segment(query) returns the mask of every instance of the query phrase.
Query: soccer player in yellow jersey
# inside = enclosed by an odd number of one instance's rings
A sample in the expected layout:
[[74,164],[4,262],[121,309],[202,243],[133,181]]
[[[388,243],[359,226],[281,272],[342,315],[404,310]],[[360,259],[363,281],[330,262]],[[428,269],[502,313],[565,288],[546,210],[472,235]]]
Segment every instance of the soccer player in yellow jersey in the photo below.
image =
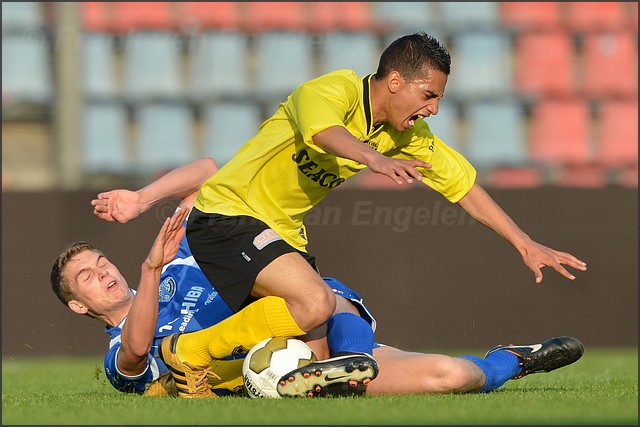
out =
[[[318,273],[314,257],[307,252],[307,236],[303,221],[306,213],[335,188],[364,168],[386,176],[403,186],[418,181],[440,193],[448,200],[459,205],[471,216],[503,237],[519,251],[525,264],[534,273],[536,284],[542,281],[542,267],[549,266],[572,281],[576,278],[564,266],[586,271],[586,264],[571,254],[546,247],[532,240],[490,197],[476,181],[476,170],[465,158],[434,135],[423,118],[437,114],[450,71],[451,56],[437,40],[424,32],[400,37],[384,50],[376,73],[362,77],[349,70],[338,70],[301,84],[232,159],[201,187],[187,224],[187,238],[196,261],[230,308],[237,311],[257,298],[276,295],[284,299],[282,318],[290,320],[302,331],[310,331],[324,324],[336,310],[336,297]],[[364,343],[346,344],[334,364],[329,358],[326,367],[349,362],[349,352],[354,358],[373,353]],[[363,328],[358,317],[342,316],[341,320],[345,333]],[[186,361],[194,367],[205,363],[190,356]],[[373,357],[366,366],[376,369]],[[304,378],[292,378],[293,387]],[[177,339],[177,353],[182,353]]]

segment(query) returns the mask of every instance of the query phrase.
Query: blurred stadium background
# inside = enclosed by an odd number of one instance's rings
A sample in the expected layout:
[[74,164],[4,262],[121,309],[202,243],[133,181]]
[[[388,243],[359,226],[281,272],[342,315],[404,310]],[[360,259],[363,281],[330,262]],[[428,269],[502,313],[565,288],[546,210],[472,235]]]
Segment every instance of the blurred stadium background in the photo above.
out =
[[[637,199],[638,177],[638,3],[630,2],[2,2],[2,266],[3,357],[46,354],[102,354],[108,340],[99,321],[82,320],[61,305],[49,289],[48,276],[55,256],[71,241],[88,239],[104,251],[136,288],[140,265],[163,219],[175,206],[162,203],[143,220],[121,225],[95,220],[89,202],[97,192],[118,187],[138,188],[169,169],[206,155],[224,164],[296,85],[331,69],[351,68],[363,75],[375,71],[380,53],[395,37],[421,30],[437,36],[453,55],[452,74],[438,115],[427,120],[436,134],[468,157],[480,171],[479,179],[508,213],[536,240],[585,259],[591,268],[572,283],[546,268],[544,284],[538,287],[512,247],[483,227],[469,223],[455,206],[446,206],[434,191],[391,191],[388,180],[363,172],[331,194],[310,225],[311,252],[318,256],[323,273],[336,276],[360,292],[379,321],[378,340],[410,349],[469,347],[487,348],[501,342],[540,340],[557,333],[579,336],[587,346],[638,346],[638,290]],[[353,219],[357,205],[392,213],[408,227],[399,231],[393,223],[356,224]],[[408,214],[421,210],[433,215],[426,225]],[[342,213],[341,220],[332,222],[329,214]]]
[[[436,36],[450,49],[453,59],[452,73],[439,115],[428,120],[437,135],[462,152],[481,170],[480,180],[493,188],[529,188],[544,185],[597,188],[613,185],[637,188],[638,119],[637,86],[638,2],[135,2],[2,2],[2,74],[3,138],[2,183],[4,191],[95,188],[147,182],[151,177],[196,158],[209,155],[224,164],[295,85],[334,68],[352,68],[362,75],[375,71],[380,53],[395,37],[421,29]],[[348,183],[363,188],[383,187],[387,182],[365,173]]]

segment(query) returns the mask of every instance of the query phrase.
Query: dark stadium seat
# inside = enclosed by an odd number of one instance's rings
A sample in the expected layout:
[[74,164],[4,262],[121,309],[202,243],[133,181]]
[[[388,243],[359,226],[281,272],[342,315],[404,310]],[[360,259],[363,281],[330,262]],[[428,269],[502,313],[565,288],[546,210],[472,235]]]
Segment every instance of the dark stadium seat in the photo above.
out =
[[576,66],[576,56],[572,35],[568,32],[560,29],[547,31],[530,31],[522,32],[516,35],[514,61],[514,80],[516,92],[521,95],[530,96],[566,95],[575,92]]
[[553,29],[558,28],[562,25],[561,2],[499,2],[500,14],[500,22],[503,27],[514,30],[528,30]]
[[445,28],[457,30],[484,29],[493,29],[499,27],[500,21],[499,2],[439,2],[440,12],[440,22]]
[[258,128],[262,122],[262,113],[257,103],[243,101],[226,101],[205,106],[203,113],[204,137],[204,155],[212,157],[221,165],[227,163],[235,154],[240,147],[257,133]]
[[2,29],[3,33],[12,31],[31,30],[36,30],[44,26],[44,17],[42,11],[42,2],[2,2]]
[[613,30],[622,28],[626,23],[629,11],[626,9],[625,2],[567,2],[562,5],[566,8],[566,25],[570,30],[578,32],[597,32],[605,30]]
[[488,101],[482,100],[466,104],[466,141],[464,155],[479,169],[488,169],[496,167],[513,167],[526,166],[528,162],[528,156],[524,112],[523,106],[515,99],[509,99],[498,101]]
[[163,32],[135,32],[127,35],[124,41],[124,93],[129,100],[134,101],[161,98],[174,98],[182,95],[183,90],[180,72],[181,61],[180,41],[175,33]]
[[189,94],[190,98],[199,101],[212,98],[239,97],[249,96],[251,89],[246,62],[249,46],[249,37],[247,33],[227,31],[205,31],[189,36],[189,60],[190,80]]
[[312,39],[310,35],[298,32],[277,32],[273,31],[261,33],[255,36],[255,42],[257,47],[256,68],[256,75],[254,93],[258,101],[268,101],[272,99],[284,100],[295,87],[313,77],[312,68]]
[[588,101],[582,98],[571,98],[569,99],[544,99],[537,102],[532,106],[531,119],[529,129],[529,149],[530,157],[533,162],[544,164],[587,164],[594,158],[589,146],[590,130],[590,114]]
[[131,165],[131,157],[128,152],[127,145],[127,125],[128,121],[126,108],[123,104],[116,101],[110,102],[88,103],[83,106],[83,120],[81,125],[82,157],[82,169],[88,173],[108,173],[123,174],[127,172]]
[[83,92],[86,97],[91,98],[112,98],[117,96],[119,92],[116,78],[117,76],[114,49],[114,36],[108,33],[86,32],[83,37],[82,55],[81,59]]
[[185,32],[196,32],[204,30],[239,30],[242,23],[242,18],[240,10],[241,2],[179,2],[177,5],[178,24],[180,29]]
[[134,117],[137,128],[136,152],[134,169],[136,173],[143,175],[152,175],[181,166],[195,159],[196,155],[193,134],[193,116],[191,108],[186,104],[175,102],[139,104],[134,111]]
[[488,170],[480,172],[479,180],[484,185],[491,188],[508,189],[527,189],[536,188],[546,184],[547,182],[543,171],[536,167],[506,167],[498,167]]
[[417,31],[429,31],[438,21],[438,16],[436,10],[436,4],[432,2],[373,2],[373,12],[377,24],[388,32],[394,32],[411,33]]
[[[375,34],[362,32],[352,32],[334,31],[322,35],[320,39],[320,72],[324,73],[338,69],[345,68],[354,70],[358,75],[363,76],[376,71],[381,51],[378,38]],[[350,46],[346,50],[345,46]]]
[[428,123],[429,127],[434,134],[452,148],[458,151],[462,151],[463,147],[462,136],[460,130],[462,128],[459,108],[458,104],[446,98],[439,103],[439,110],[437,115],[424,119]]
[[31,37],[18,33],[3,34],[2,41],[2,92],[3,104],[23,101],[40,104],[46,104],[52,101],[54,95],[53,74],[50,49],[46,39]]
[[496,30],[480,30],[460,32],[454,35],[450,47],[452,57],[453,71],[449,77],[449,82],[447,86],[447,96],[454,96],[467,99],[485,96],[495,97],[510,95],[513,89],[512,50],[512,42],[508,33]]
[[583,76],[582,85],[586,94],[593,97],[614,96],[632,96],[638,92],[638,55],[637,32],[623,31],[619,32],[590,33],[583,36]]

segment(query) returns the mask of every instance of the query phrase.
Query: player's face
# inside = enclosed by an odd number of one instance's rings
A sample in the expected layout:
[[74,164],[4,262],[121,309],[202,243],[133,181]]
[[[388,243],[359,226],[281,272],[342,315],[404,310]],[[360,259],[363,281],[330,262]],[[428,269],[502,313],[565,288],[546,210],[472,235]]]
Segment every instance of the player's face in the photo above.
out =
[[64,274],[68,279],[72,290],[78,301],[95,313],[102,314],[111,310],[116,306],[127,302],[132,298],[132,294],[126,281],[115,265],[110,262],[104,255],[93,251],[86,250],[81,252],[71,259],[65,267]]
[[399,78],[398,89],[391,101],[391,107],[388,121],[393,125],[396,130],[403,131],[411,128],[418,119],[438,114],[439,102],[443,95],[447,81],[447,75],[441,71],[430,69],[421,77],[410,81],[406,81],[401,77]]

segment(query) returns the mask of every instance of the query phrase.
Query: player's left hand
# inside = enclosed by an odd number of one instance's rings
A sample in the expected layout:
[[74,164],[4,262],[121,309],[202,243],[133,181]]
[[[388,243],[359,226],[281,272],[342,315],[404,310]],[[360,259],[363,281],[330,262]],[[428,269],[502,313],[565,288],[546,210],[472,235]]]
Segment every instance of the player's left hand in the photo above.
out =
[[172,216],[167,218],[163,224],[161,229],[155,240],[148,256],[144,263],[152,269],[159,269],[174,259],[180,246],[180,242],[186,231],[183,224],[190,210],[189,207],[183,205],[178,207]]
[[581,271],[585,271],[587,267],[585,262],[568,253],[555,250],[547,247],[535,242],[531,242],[522,252],[523,261],[527,266],[535,275],[535,280],[538,285],[543,280],[542,267],[551,267],[565,277],[574,281],[576,277],[563,266],[566,265]]

